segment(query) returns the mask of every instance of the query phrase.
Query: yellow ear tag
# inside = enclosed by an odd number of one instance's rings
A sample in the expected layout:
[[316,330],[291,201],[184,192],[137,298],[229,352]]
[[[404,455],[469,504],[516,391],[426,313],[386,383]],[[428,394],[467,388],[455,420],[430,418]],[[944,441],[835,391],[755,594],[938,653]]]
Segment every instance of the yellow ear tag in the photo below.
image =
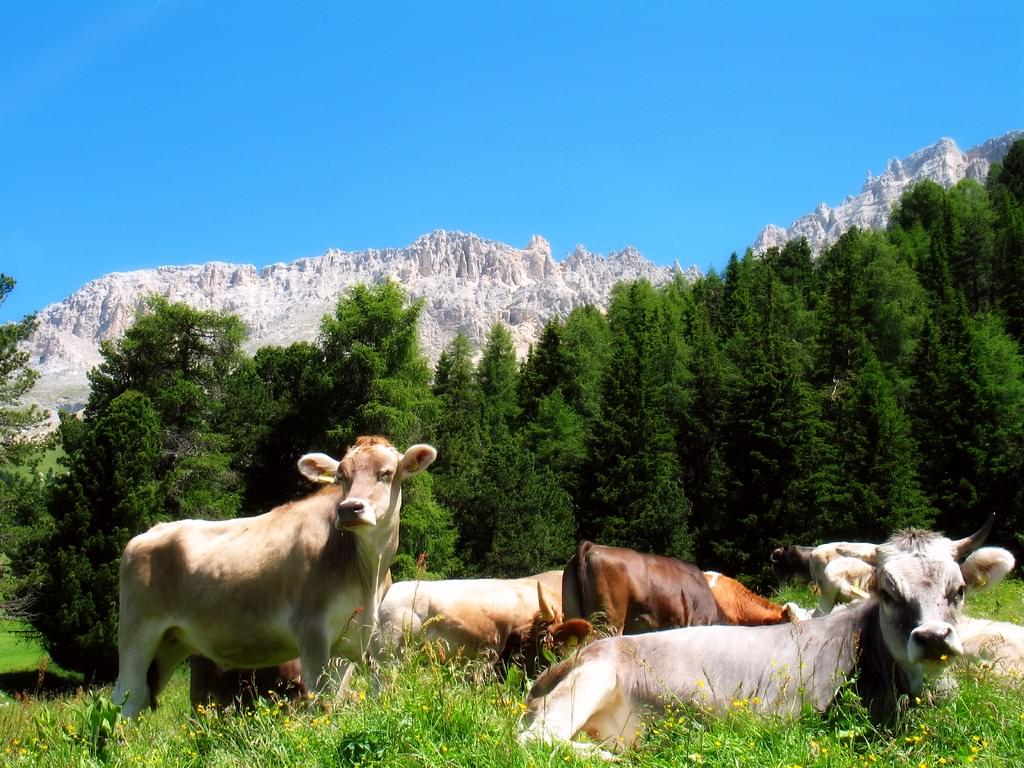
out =
[[335,473],[323,473],[317,477],[317,482],[324,484],[330,484],[334,483],[335,479]]

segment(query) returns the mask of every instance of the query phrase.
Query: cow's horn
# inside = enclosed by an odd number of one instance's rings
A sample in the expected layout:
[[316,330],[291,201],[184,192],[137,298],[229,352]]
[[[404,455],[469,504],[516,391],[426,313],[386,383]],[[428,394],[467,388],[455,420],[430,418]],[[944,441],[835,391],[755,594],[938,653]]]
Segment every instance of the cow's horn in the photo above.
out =
[[954,546],[957,560],[960,560],[978,548],[984,543],[991,531],[995,520],[995,513],[992,513],[982,528],[970,536],[954,542]]

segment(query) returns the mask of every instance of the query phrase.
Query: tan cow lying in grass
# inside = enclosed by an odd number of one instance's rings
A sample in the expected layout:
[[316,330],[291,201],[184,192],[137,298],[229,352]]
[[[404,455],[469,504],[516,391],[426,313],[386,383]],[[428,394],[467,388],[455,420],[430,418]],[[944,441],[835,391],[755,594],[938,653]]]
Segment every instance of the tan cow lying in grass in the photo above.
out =
[[428,640],[438,648],[443,658],[480,658],[493,665],[501,658],[510,659],[526,641],[540,611],[556,623],[561,617],[561,595],[543,585],[545,580],[552,581],[545,574],[517,579],[457,579],[433,581],[406,581],[393,584],[380,605],[378,630],[374,636],[372,656],[381,661],[402,650],[411,641]]
[[326,673],[330,656],[360,660],[366,651],[398,540],[402,481],[426,469],[437,456],[430,445],[414,445],[403,454],[381,437],[360,437],[340,462],[324,454],[308,454],[299,460],[300,470],[311,479],[331,475],[335,483],[301,500],[280,506],[260,516],[222,521],[185,520],[159,524],[129,542],[122,557],[120,578],[119,673],[112,697],[129,717],[155,702],[175,667],[190,654],[200,654],[221,667],[250,668],[273,666],[299,657],[306,685],[320,693],[338,684]]
[[963,660],[977,662],[999,675],[1009,677],[1018,681],[1024,680],[1024,626],[1009,622],[965,617],[960,625],[964,648]]

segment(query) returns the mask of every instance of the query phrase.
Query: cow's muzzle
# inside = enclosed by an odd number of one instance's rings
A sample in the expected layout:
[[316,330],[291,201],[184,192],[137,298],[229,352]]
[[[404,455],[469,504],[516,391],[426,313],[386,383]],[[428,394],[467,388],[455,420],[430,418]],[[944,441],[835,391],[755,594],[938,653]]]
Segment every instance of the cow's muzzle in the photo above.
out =
[[372,506],[369,502],[356,498],[351,498],[343,501],[337,506],[335,525],[338,529],[343,530],[363,526],[376,526],[376,518]]
[[942,664],[963,653],[963,645],[955,628],[950,624],[943,622],[930,622],[917,627],[911,632],[908,644],[908,653],[912,662],[928,662]]

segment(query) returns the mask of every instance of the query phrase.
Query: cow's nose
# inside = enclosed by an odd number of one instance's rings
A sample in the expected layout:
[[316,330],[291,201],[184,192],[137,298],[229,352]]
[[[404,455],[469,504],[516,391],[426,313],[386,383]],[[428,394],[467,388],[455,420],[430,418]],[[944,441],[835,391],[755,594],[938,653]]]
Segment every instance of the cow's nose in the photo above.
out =
[[954,641],[953,627],[947,624],[938,624],[940,625],[918,627],[911,632],[911,639],[919,647],[921,658],[936,661],[944,661],[950,656],[959,655],[962,651]]
[[772,551],[770,558],[771,562],[779,562],[782,557],[783,551],[780,547]]
[[339,503],[336,512],[336,527],[340,529],[351,529],[363,526],[375,526],[377,521],[373,508],[372,503],[364,499],[356,498],[348,498]]

